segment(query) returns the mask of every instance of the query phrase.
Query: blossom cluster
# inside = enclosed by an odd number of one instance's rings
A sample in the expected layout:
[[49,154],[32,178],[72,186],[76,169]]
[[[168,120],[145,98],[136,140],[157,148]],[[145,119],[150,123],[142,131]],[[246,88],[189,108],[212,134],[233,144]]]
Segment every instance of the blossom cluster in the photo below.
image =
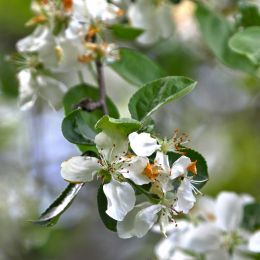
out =
[[135,4],[131,1],[83,0],[34,0],[32,3],[32,9],[35,15],[26,25],[32,25],[36,27],[32,34],[20,40],[17,44],[18,55],[17,62],[20,67],[18,78],[20,85],[20,98],[19,102],[22,109],[31,107],[39,95],[48,101],[51,106],[58,108],[63,95],[69,86],[58,79],[61,72],[74,76],[78,74],[82,75],[87,70],[94,71],[93,62],[98,59],[105,63],[112,63],[120,58],[118,45],[111,41],[109,35],[109,30],[113,24],[127,23],[145,31],[138,39],[139,42],[146,43],[153,43],[162,36],[167,37],[172,32],[170,12],[165,0],[157,3],[149,0],[138,0]]
[[[84,156],[76,156],[62,163],[61,168],[61,175],[67,181],[73,183],[91,182],[96,174],[103,183],[103,191],[107,199],[107,205],[106,214],[118,222],[116,228],[120,238],[143,237],[158,221],[162,233],[166,234],[166,227],[171,223],[175,221],[175,216],[188,213],[196,201],[195,195],[200,191],[195,187],[197,183],[207,181],[205,180],[200,181],[193,178],[197,175],[196,162],[183,154],[179,154],[179,158],[170,165],[167,153],[174,150],[173,140],[162,140],[144,132],[139,133],[135,132],[130,133],[128,137],[120,134],[120,132],[104,130],[95,136],[95,142],[98,153],[98,157]],[[141,193],[144,196],[137,196],[137,192]]]
[[242,227],[243,213],[243,208],[250,203],[254,202],[254,198],[247,194],[239,195],[233,192],[224,192],[220,193],[215,200],[209,197],[201,197],[190,213],[191,216],[190,221],[186,220],[182,220],[178,222],[178,226],[171,225],[167,226],[168,236],[159,242],[155,249],[155,252],[159,260],[169,259],[177,259],[194,260],[201,256],[205,259],[215,260],[220,259],[255,259],[251,254],[260,253],[260,231],[250,232]]

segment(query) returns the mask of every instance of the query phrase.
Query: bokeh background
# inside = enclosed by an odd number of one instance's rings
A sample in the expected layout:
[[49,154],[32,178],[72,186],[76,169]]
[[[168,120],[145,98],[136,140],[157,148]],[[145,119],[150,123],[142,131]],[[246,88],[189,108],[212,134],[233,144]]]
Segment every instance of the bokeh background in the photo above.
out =
[[[21,112],[17,105],[18,90],[15,67],[7,58],[14,53],[17,40],[29,34],[32,29],[24,26],[25,22],[31,17],[30,0],[9,0],[0,2],[0,166],[0,259],[40,259],[62,259],[66,260],[75,259],[155,259],[153,252],[153,243],[160,238],[157,234],[151,234],[142,239],[119,240],[114,233],[107,231],[99,219],[96,207],[97,184],[86,185],[71,207],[62,217],[58,224],[51,228],[42,228],[31,224],[30,220],[35,219],[67,185],[60,176],[60,163],[71,156],[79,153],[74,146],[66,141],[61,134],[60,128],[64,111],[54,111],[39,99],[33,110]],[[167,106],[154,116],[158,126],[156,130],[159,134],[171,136],[175,128],[179,128],[181,132],[186,132],[191,140],[189,145],[200,151],[206,158],[209,166],[210,180],[203,191],[207,195],[215,195],[222,190],[231,190],[241,193],[248,193],[260,200],[259,184],[260,164],[260,81],[251,76],[234,71],[219,63],[208,49],[201,37],[196,22],[193,17],[194,6],[188,1],[183,1],[181,5],[176,5],[173,9],[173,17],[175,29],[171,38],[152,46],[145,46],[134,45],[155,60],[171,75],[182,75],[190,77],[198,81],[198,87],[189,95],[173,104]],[[106,75],[109,94],[122,111],[124,116],[128,114],[126,105],[129,97],[135,90],[111,71],[106,70]]]

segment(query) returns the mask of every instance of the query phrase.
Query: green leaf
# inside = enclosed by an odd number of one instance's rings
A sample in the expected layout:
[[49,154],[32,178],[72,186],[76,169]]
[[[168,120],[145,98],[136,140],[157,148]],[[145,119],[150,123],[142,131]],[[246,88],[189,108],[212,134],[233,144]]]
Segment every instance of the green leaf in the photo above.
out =
[[122,24],[115,24],[110,27],[110,28],[115,37],[122,40],[134,40],[144,32],[144,30],[140,28],[137,28]]
[[260,64],[260,27],[254,26],[256,27],[249,27],[247,28],[243,31],[238,32],[232,36],[230,40],[229,41],[229,45],[230,47],[233,51],[246,56],[255,64],[258,65]]
[[239,7],[240,17],[239,21],[241,26],[245,27],[256,26],[260,26],[260,11],[258,6],[253,4],[254,3],[241,3]]
[[131,98],[128,105],[132,118],[139,120],[144,120],[148,117],[154,112],[164,105],[176,99],[185,95],[195,88],[196,82],[188,78],[180,76],[170,76],[153,81],[145,85],[136,92]]
[[50,206],[46,211],[42,213],[39,219],[35,221],[33,221],[33,223],[45,226],[51,226],[55,225],[60,217],[64,212],[71,204],[74,199],[84,184],[69,184],[63,192]]
[[235,52],[230,49],[228,45],[229,38],[231,37],[234,32],[234,28],[226,19],[215,12],[206,7],[207,6],[199,5],[196,11],[196,17],[198,21],[202,35],[205,41],[210,49],[220,61],[230,67],[244,71],[251,74],[257,74],[257,67],[245,56],[241,54]]
[[101,185],[98,190],[97,198],[98,208],[99,213],[102,220],[105,226],[110,230],[114,232],[116,232],[117,228],[116,230],[117,221],[112,218],[106,214],[107,206],[107,199],[104,193],[103,189],[103,185]]
[[94,127],[95,124],[97,119],[95,114],[90,113],[80,110],[75,110],[65,117],[62,123],[62,132],[65,138],[70,142],[76,144],[81,144],[94,145],[94,140],[96,133],[96,131]]
[[110,117],[106,115],[106,116],[103,117],[97,122],[96,127],[98,129],[114,131],[120,131],[123,135],[127,135],[131,133],[132,132],[139,130],[141,127],[141,123],[138,121],[134,119],[128,118],[115,119]]
[[[64,105],[65,115],[67,115],[74,110],[75,110],[75,106],[85,99],[88,98],[92,99],[93,101],[97,101],[99,98],[99,92],[98,88],[87,84],[80,84],[70,89],[66,94],[63,101]],[[115,118],[119,118],[119,113],[116,107],[111,100],[107,97],[106,100],[109,112],[109,115]],[[96,115],[97,120],[101,118],[103,115],[103,113],[101,109],[97,109],[91,113]]]
[[[83,100],[89,98],[94,101],[97,101],[99,97],[99,93],[98,89],[94,87],[87,84],[80,84],[70,89],[66,94],[63,101],[64,105],[65,114],[66,116],[62,124],[62,130],[63,134],[67,140],[73,143],[77,144],[78,148],[83,152],[91,150],[96,151],[95,146],[93,146],[94,137],[94,133],[97,133],[95,126],[96,122],[104,115],[101,109],[97,109],[92,112],[88,112],[79,110],[75,110],[75,105],[79,104]],[[119,114],[117,108],[109,98],[106,98],[106,102],[109,110],[109,115],[115,118],[119,118]]]
[[165,74],[159,66],[153,61],[146,56],[142,54],[135,50],[126,48],[122,48],[120,51],[120,60],[109,65],[115,71],[123,78],[130,83],[137,86],[140,86],[158,78],[165,76]]
[[[208,173],[208,169],[206,161],[202,155],[196,151],[188,148],[183,147],[181,150],[181,152],[185,154],[185,156],[189,157],[190,158],[192,162],[197,161],[196,165],[197,169],[197,175],[194,176],[193,180],[200,181],[204,181],[197,184],[193,184],[196,188],[201,189],[207,182],[209,178]],[[182,156],[182,154],[173,152],[169,152],[168,154],[169,158],[170,165],[171,165],[178,159]]]
[[244,210],[243,218],[242,222],[242,226],[246,229],[247,229],[251,231],[256,231],[254,230],[260,229],[260,203],[256,202],[253,203],[245,205]]

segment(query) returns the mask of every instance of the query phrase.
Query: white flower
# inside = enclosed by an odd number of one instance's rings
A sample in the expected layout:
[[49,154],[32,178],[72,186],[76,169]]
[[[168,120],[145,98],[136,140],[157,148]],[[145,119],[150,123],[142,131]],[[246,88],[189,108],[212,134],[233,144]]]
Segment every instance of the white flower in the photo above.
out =
[[[192,207],[193,207],[196,200],[195,196],[193,195],[193,191],[196,193],[200,193],[196,187],[192,185],[192,183],[199,183],[188,176],[188,171],[192,171],[196,174],[196,162],[191,162],[190,158],[186,157],[187,156],[182,156],[174,162],[171,168],[169,166],[168,157],[162,154],[163,153],[158,153],[155,160],[157,164],[159,164],[163,171],[159,175],[158,180],[162,182],[162,186],[164,191],[168,191],[170,187],[171,180],[174,180],[179,177],[182,177],[181,183],[177,191],[177,199],[175,207],[175,210],[187,214]],[[168,181],[167,179],[166,175],[168,177]]]
[[148,158],[131,155],[127,156],[128,145],[128,141],[126,137],[115,131],[114,132],[104,131],[95,136],[95,142],[100,155],[100,159],[87,156],[76,156],[67,161],[63,162],[61,166],[61,174],[64,179],[70,182],[88,182],[93,180],[94,175],[102,169],[103,170],[111,174],[112,179],[109,183],[104,185],[103,189],[108,201],[108,207],[106,213],[111,217],[119,221],[123,220],[126,214],[134,208],[136,198],[134,190],[130,184],[121,178],[122,177],[132,180],[135,184],[140,185],[151,182],[149,178],[143,174],[145,168],[149,162]]
[[138,41],[143,44],[153,44],[161,38],[168,38],[172,34],[173,30],[173,22],[171,14],[171,6],[162,1],[158,4],[153,1],[149,0],[138,0],[133,4],[129,7],[128,14],[129,20],[133,27],[141,28],[146,31],[138,37]]
[[242,254],[238,252],[244,248],[239,244],[237,244],[240,239],[242,244],[249,239],[249,243],[248,247],[251,251],[250,242],[253,236],[251,236],[239,228],[243,217],[243,208],[245,204],[252,202],[252,197],[244,195],[240,196],[232,192],[220,192],[214,204],[210,199],[206,200],[203,198],[203,203],[198,203],[198,208],[195,213],[204,218],[208,222],[203,222],[190,232],[185,235],[183,247],[185,249],[190,249],[194,252],[208,254],[210,251],[209,259],[218,259],[216,256],[220,254],[220,250],[225,255],[227,255],[231,246],[234,250],[234,254],[239,255]]
[[138,134],[137,132],[132,132],[128,137],[130,142],[130,146],[135,153],[136,154],[139,156],[149,156],[153,154],[156,150],[160,149],[160,145],[157,144],[157,140],[156,139],[151,137],[150,134],[146,133],[142,133]]

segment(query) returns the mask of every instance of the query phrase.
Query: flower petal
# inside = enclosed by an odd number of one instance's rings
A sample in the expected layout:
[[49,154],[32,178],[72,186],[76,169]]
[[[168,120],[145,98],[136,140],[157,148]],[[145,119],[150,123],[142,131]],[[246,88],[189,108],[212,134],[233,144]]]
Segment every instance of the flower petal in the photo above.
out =
[[216,221],[215,208],[215,200],[212,199],[212,198],[205,196],[199,198],[193,210],[192,208],[191,214],[197,217],[203,218],[206,221],[210,222],[214,222]]
[[62,104],[62,100],[64,95],[67,90],[67,89],[66,85],[62,82],[55,79],[47,76],[42,76],[40,75],[36,77],[37,84],[39,87],[39,95],[43,98],[48,102],[50,106],[56,109],[60,108]]
[[114,131],[115,132],[107,131],[103,131],[96,135],[95,140],[96,145],[99,151],[104,157],[104,158],[110,162],[114,161],[118,157],[122,156],[123,154],[127,152],[128,148],[128,141],[123,135],[118,132]]
[[107,198],[108,204],[108,206],[106,212],[109,216],[118,221],[122,221],[125,218],[126,214],[134,208],[136,198],[135,197],[135,193],[132,187],[129,183],[125,182],[121,183],[117,181],[112,179],[110,183],[106,184],[103,186],[103,190]]
[[35,82],[29,69],[25,69],[25,70],[20,71],[17,76],[19,81],[19,107],[23,110],[25,110],[33,106],[36,100],[37,96],[37,90]]
[[128,161],[123,165],[122,166],[123,169],[118,171],[124,176],[124,177],[130,179],[135,183],[139,185],[141,185],[146,184],[150,182],[150,180],[143,172],[149,162],[148,158],[144,157],[136,156],[134,158],[129,161]]
[[177,191],[177,200],[175,208],[176,211],[184,212],[182,213],[187,214],[192,207],[193,207],[196,200],[195,196],[193,194],[192,189],[192,185],[189,180],[185,179],[184,179],[179,187]]
[[129,238],[134,236],[139,237],[139,238],[144,236],[155,223],[157,221],[158,217],[157,213],[161,210],[161,205],[152,205],[148,203],[145,203],[138,205],[126,216],[124,220],[117,223],[117,231],[120,238],[125,238],[123,239]]
[[89,182],[93,180],[94,176],[101,167],[99,163],[98,164],[98,159],[93,157],[75,156],[68,160],[63,162],[61,165],[61,174],[63,178],[67,181],[74,183]]
[[182,156],[174,162],[172,166],[171,173],[171,179],[174,179],[180,176],[188,174],[187,173],[187,168],[191,163],[191,159],[185,156]]
[[255,232],[252,236],[251,236],[249,240],[248,249],[253,252],[260,253],[260,231]]
[[138,134],[137,132],[133,132],[128,136],[132,150],[134,151],[136,155],[141,156],[149,156],[153,154],[154,152],[160,148],[160,145],[157,144],[157,140],[156,139],[151,137],[150,134],[146,133],[142,133]]
[[154,161],[155,165],[158,165],[161,169],[156,179],[160,184],[160,185],[162,189],[164,193],[173,189],[173,187],[172,183],[170,179],[171,171],[169,164],[168,157],[169,156],[159,151],[156,154],[155,160]]
[[129,179],[133,181],[135,184],[140,185],[146,184],[150,182],[150,179],[143,173],[145,168],[149,162],[148,158],[144,157],[137,156],[132,158],[131,159],[131,160],[122,165],[122,168],[124,168],[119,170],[119,171],[124,177]]
[[220,229],[224,230],[225,231],[231,231],[236,230],[239,226],[242,220],[243,214],[243,199],[239,196],[236,194],[232,192],[221,192],[218,196],[216,202],[216,212],[217,222],[216,222]]
[[163,260],[170,259],[174,259],[177,248],[180,248],[182,237],[192,228],[193,228],[192,224],[186,221],[180,220],[179,219],[177,226],[177,228],[175,222],[172,226],[170,223],[171,227],[171,230],[169,230],[170,234],[165,238],[161,240],[155,248],[155,253],[158,258],[158,259]]

